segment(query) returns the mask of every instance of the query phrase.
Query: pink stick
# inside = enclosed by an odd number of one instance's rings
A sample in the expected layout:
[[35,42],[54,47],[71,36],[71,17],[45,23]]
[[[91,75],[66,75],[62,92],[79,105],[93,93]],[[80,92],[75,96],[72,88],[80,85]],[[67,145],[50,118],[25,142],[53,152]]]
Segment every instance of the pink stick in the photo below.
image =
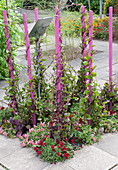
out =
[[82,16],[82,39],[83,53],[83,59],[86,55],[86,41],[85,28],[85,8],[86,7],[82,6],[82,12],[81,10]]
[[[83,58],[85,58],[86,54],[86,40],[85,27],[85,8],[86,7],[82,6],[82,12],[81,10],[82,16],[82,42],[83,52],[82,50],[83,54]],[[87,79],[85,79],[86,84],[87,83]],[[84,69],[86,69],[86,66],[84,66]],[[86,73],[85,76],[87,75]]]
[[[92,45],[93,37],[92,39],[93,32],[93,28],[92,24],[93,22],[93,11],[90,10],[89,13],[89,56],[92,56],[91,49],[92,51]],[[92,97],[92,87],[90,84],[89,89],[90,93],[89,98],[90,105],[92,101],[91,95]],[[92,59],[90,59],[89,64],[90,74],[91,76],[92,68]],[[91,112],[91,106],[89,109],[89,116]],[[89,120],[89,124],[91,124],[92,120]],[[91,80],[89,80],[89,83],[91,83]]]
[[61,76],[60,78],[61,74],[60,76],[60,51],[59,36],[59,15],[56,14],[58,14],[58,10],[56,6],[55,8],[56,12],[55,21],[55,37],[56,51],[56,57],[57,69],[57,73],[56,71],[57,75],[57,100],[58,108],[60,108],[61,104],[61,84],[60,80]]
[[[109,82],[111,86],[110,91],[111,93],[112,91],[112,18],[113,8],[111,7],[109,7]],[[110,111],[112,107],[112,101],[110,101]]]
[[[38,20],[38,8],[35,8],[35,22],[39,21]],[[39,41],[39,55],[38,53],[39,57],[40,58],[41,58],[41,54],[40,43],[40,38],[36,40]]]
[[[12,60],[10,50],[10,44],[9,35],[8,28],[7,17],[6,10],[3,10],[4,21],[5,29],[5,35],[7,42],[6,40],[7,49],[9,53],[8,54],[8,59],[10,74],[10,78],[12,79],[12,83],[13,85],[11,86],[14,86],[13,69],[12,66]],[[14,114],[16,109],[16,104],[15,100],[16,100],[15,96],[13,96],[13,106]]]
[[[33,90],[32,75],[31,70],[31,66],[30,51],[30,47],[29,40],[28,31],[27,22],[27,18],[26,14],[23,14],[24,24],[25,35],[26,47],[27,62],[28,68],[28,72],[30,84],[31,97],[32,101],[33,111],[35,111],[35,108],[33,100],[34,102],[34,93],[32,92]],[[36,116],[34,112],[33,115],[33,125],[36,125]]]
[[35,8],[35,22],[37,22],[38,18],[38,8]]

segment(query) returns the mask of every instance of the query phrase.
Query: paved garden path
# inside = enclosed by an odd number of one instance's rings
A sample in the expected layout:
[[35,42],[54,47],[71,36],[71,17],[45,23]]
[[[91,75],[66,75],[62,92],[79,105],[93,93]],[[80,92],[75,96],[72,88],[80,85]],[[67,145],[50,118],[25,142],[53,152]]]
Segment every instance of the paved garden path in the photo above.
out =
[[41,157],[37,157],[34,151],[30,148],[21,148],[20,143],[18,139],[8,139],[8,138],[1,135],[0,136],[0,170],[4,170],[3,166],[6,167],[10,170],[118,170],[118,134],[107,134],[102,137],[102,138],[100,142],[90,146],[87,146],[84,148],[75,152],[74,158],[71,159],[64,162],[55,164],[51,164],[44,162],[39,158]]

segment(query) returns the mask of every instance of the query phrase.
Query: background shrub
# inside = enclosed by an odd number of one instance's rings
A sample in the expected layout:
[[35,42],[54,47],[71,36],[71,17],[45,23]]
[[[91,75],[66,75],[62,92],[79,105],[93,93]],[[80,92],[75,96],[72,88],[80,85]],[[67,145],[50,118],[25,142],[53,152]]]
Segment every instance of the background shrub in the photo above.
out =
[[[18,14],[14,11],[12,10],[15,9],[15,5],[13,0],[12,5],[10,2],[8,7],[6,7],[6,2],[5,0],[1,0],[0,3],[0,10],[1,8],[0,13],[0,70],[1,68],[0,75],[0,80],[6,78],[4,77],[8,77],[8,71],[9,73],[8,69],[7,56],[6,43],[5,32],[4,25],[3,14],[3,10],[6,10],[7,12],[8,20],[9,24],[9,28],[10,42],[11,50],[12,52],[16,50],[19,44],[21,39],[20,38],[20,34],[18,22],[19,24],[20,20],[19,15],[21,14]],[[9,8],[9,13],[8,11]]]

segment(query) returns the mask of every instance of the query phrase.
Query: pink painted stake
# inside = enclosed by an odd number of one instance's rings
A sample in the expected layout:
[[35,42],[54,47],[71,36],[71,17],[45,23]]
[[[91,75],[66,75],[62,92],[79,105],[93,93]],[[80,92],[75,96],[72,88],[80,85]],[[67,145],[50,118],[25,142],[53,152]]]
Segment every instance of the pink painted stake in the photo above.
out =
[[61,85],[60,78],[61,80],[61,75],[60,72],[61,74],[60,67],[60,46],[59,42],[60,44],[59,39],[60,41],[59,34],[59,25],[60,27],[59,22],[58,8],[56,6],[55,8],[56,12],[55,21],[55,37],[56,51],[56,56],[57,70],[56,72],[57,76],[57,102],[59,110],[61,107]]
[[38,8],[35,8],[35,22],[37,22],[38,18]]
[[[83,54],[83,58],[85,58],[86,54],[86,40],[85,27],[85,8],[86,7],[82,6],[82,12],[81,10],[82,16],[82,40]],[[84,66],[84,69],[86,69],[86,66]],[[85,79],[85,80],[87,84],[87,79]],[[85,75],[87,75],[86,73]]]
[[[61,27],[60,21],[61,17],[60,16],[60,12],[58,8],[55,8],[56,11],[58,16],[59,16],[59,43],[62,44],[62,40]],[[60,54],[61,58],[60,56],[61,62],[60,68],[62,72],[63,69],[63,63],[62,65],[63,61],[62,50],[62,46],[60,44],[60,50],[59,48]],[[62,74],[63,74],[64,73],[62,73]]]
[[[12,84],[13,82],[12,86],[14,86],[14,82],[13,71],[12,64],[12,60],[10,52],[10,44],[9,35],[8,28],[7,17],[6,10],[3,10],[4,21],[5,27],[5,34],[6,38],[7,42],[6,40],[7,50],[9,51],[8,56],[8,60],[10,73],[10,77],[12,80]],[[15,103],[16,99],[14,95],[13,98],[13,105],[14,115],[16,111],[16,101]]]
[[[39,21],[38,20],[38,8],[35,8],[35,22]],[[41,58],[41,54],[40,43],[40,36],[37,41],[39,41],[39,55],[38,53],[39,57],[40,58]]]
[[[93,39],[92,37],[93,33],[93,25],[92,27],[93,19],[93,11],[90,10],[89,13],[89,56],[92,56],[91,49],[92,51],[92,44],[93,42],[92,43]],[[90,105],[92,102],[92,97],[91,99],[92,93],[92,87],[90,84],[89,89],[90,93],[89,98]],[[91,76],[92,68],[92,59],[90,59],[89,64],[90,74]],[[89,116],[91,112],[91,108],[89,108]],[[89,124],[91,124],[92,120],[89,120]],[[91,83],[91,80],[89,80],[89,83]]]
[[[111,93],[112,91],[112,20],[113,8],[111,7],[109,7],[109,82],[111,86],[110,91]],[[112,107],[112,101],[110,101],[110,111]]]
[[[25,35],[26,47],[27,62],[28,68],[28,72],[30,84],[31,97],[32,101],[33,111],[35,111],[34,100],[34,93],[32,92],[33,90],[32,75],[31,70],[31,66],[30,51],[30,47],[29,40],[28,31],[27,22],[27,18],[26,14],[23,14],[24,24]],[[33,115],[33,125],[36,125],[36,116],[34,112]]]

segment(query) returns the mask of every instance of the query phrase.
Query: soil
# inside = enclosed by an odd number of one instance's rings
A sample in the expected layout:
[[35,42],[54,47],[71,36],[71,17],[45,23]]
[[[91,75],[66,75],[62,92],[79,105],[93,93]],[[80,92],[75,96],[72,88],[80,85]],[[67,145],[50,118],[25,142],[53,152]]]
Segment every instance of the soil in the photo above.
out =
[[[69,61],[74,59],[83,57],[82,52],[81,54],[81,49],[77,47],[73,48],[75,47],[66,46],[64,50],[66,58],[66,61]],[[50,58],[53,58],[55,54],[55,49],[50,49],[52,50],[44,51],[43,50],[42,55]],[[93,53],[94,54],[100,53],[104,51],[94,50]]]

